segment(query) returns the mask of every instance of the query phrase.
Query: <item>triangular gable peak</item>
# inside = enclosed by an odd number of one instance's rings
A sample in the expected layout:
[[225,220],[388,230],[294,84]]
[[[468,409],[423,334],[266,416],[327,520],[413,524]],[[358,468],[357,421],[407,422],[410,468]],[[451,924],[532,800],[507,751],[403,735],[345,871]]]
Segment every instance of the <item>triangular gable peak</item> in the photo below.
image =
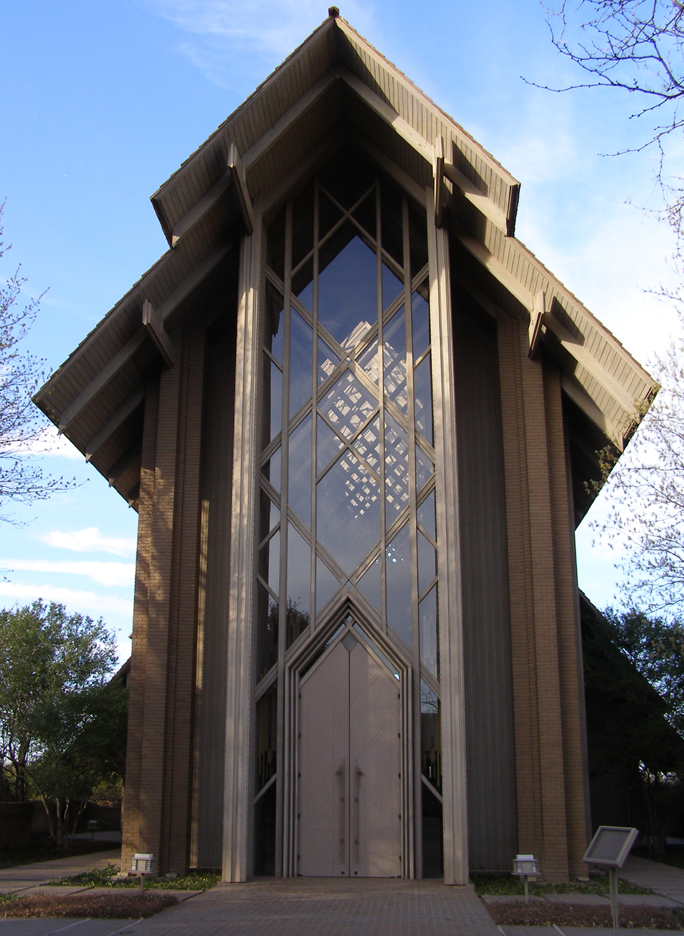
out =
[[495,318],[500,310],[529,322],[529,355],[538,355],[542,344],[560,368],[571,433],[578,520],[592,502],[583,481],[598,477],[596,451],[608,444],[621,451],[634,429],[644,406],[658,386],[599,321],[513,236],[520,185],[485,150],[331,9],[331,15],[217,130],[151,198],[170,248],[101,322],[36,396],[35,402],[128,501],[136,504],[141,453],[142,411],[146,375],[160,363],[173,367],[173,351],[168,336],[188,315],[204,314],[216,305],[216,285],[236,276],[240,239],[244,229],[251,230],[253,200],[268,214],[300,178],[309,174],[344,141],[353,142],[418,200],[433,199],[437,223],[449,227],[459,286]]

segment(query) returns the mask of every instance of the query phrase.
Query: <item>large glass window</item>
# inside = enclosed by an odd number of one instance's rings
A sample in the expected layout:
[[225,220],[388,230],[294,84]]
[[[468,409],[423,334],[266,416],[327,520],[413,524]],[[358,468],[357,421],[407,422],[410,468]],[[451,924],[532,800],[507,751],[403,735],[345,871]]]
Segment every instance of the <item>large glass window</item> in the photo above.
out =
[[340,589],[349,590],[370,620],[395,643],[398,651],[437,691],[439,684],[439,553],[435,517],[441,493],[436,489],[433,426],[432,354],[425,212],[393,183],[347,151],[334,160],[279,211],[267,228],[264,311],[261,332],[261,436],[256,624],[257,682],[277,686],[286,652],[327,620]]

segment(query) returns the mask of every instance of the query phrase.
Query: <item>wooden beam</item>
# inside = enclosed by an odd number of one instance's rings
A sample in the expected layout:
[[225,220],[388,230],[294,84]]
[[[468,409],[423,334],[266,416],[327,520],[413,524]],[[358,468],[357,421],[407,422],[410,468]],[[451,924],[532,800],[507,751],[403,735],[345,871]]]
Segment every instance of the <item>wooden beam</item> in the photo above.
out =
[[87,445],[85,455],[86,461],[89,462],[99,449],[143,402],[145,397],[144,387],[142,387],[132,395],[128,399],[103,428]]
[[435,223],[438,228],[443,227],[444,221],[444,213],[446,193],[444,183],[444,141],[442,136],[438,135],[435,142],[434,153],[434,205]]
[[113,486],[125,471],[141,453],[142,447],[142,441],[137,439],[109,469],[106,474],[110,487]]
[[251,200],[247,186],[244,165],[239,155],[236,145],[231,141],[228,152],[228,168],[235,190],[240,210],[248,235],[252,234],[254,227],[254,218]]
[[529,331],[529,339],[528,356],[532,359],[536,359],[538,356],[544,329],[544,322],[546,310],[546,300],[545,293],[541,290],[536,294],[535,301],[535,307],[530,314]]
[[451,163],[445,161],[443,169],[445,175],[462,193],[467,200],[472,204],[499,229],[509,236],[509,224],[506,216],[503,211],[496,206],[487,195],[483,192]]
[[377,114],[386,122],[405,140],[432,166],[434,161],[434,147],[420,134],[385,101],[374,92],[359,78],[345,68],[340,68],[340,76],[351,89]]
[[566,394],[621,452],[624,450],[624,441],[622,433],[613,422],[609,421],[602,412],[585,392],[566,375],[561,374],[561,388]]
[[59,433],[64,432],[69,426],[84,410],[95,397],[100,393],[123,366],[128,362],[144,342],[147,336],[147,330],[141,327],[128,341],[123,347],[98,373],[79,395],[62,414],[59,419]]
[[144,300],[142,314],[142,322],[147,331],[161,355],[167,368],[173,367],[174,362],[174,350],[170,340],[164,328],[163,322],[155,311],[152,305],[148,300]]
[[209,254],[201,264],[194,268],[192,272],[160,307],[158,311],[158,318],[164,323],[221,261],[226,257],[233,245],[233,241],[217,248]]
[[228,191],[232,184],[232,177],[228,171],[219,180],[190,210],[174,227],[171,238],[171,246],[176,247],[181,239],[211,210]]

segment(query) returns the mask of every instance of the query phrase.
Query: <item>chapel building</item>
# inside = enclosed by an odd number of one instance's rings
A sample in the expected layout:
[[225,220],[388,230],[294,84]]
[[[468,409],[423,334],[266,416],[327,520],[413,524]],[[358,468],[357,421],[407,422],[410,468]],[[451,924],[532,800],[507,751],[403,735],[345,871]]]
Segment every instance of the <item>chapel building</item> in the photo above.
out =
[[169,249],[114,307],[35,397],[38,405],[139,514],[124,825],[124,868],[134,852],[153,852],[162,872],[221,867],[224,881],[243,881],[254,875],[443,878],[446,884],[466,884],[470,870],[509,870],[515,853],[533,853],[549,881],[578,876],[591,829],[574,529],[589,508],[600,480],[599,451],[621,452],[658,386],[601,324],[514,235],[520,185],[484,149],[331,9],[329,17],[151,197]]

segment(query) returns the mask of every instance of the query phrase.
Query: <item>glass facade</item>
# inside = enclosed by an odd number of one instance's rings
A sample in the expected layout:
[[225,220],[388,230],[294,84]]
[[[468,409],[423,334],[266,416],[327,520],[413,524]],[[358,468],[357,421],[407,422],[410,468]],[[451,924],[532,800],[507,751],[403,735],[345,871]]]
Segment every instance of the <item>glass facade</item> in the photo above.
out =
[[[258,713],[268,701],[269,718],[275,715],[276,687],[282,683],[286,653],[326,624],[344,591],[415,672],[414,685],[430,685],[438,722],[439,660],[437,504],[433,441],[432,341],[429,304],[426,214],[387,178],[346,154],[334,160],[280,210],[267,229],[261,360],[261,433],[256,604],[256,689]],[[433,776],[422,771],[432,817],[441,791]],[[274,765],[270,781],[273,787],[280,781]],[[276,826],[261,817],[258,828]],[[263,763],[259,762],[259,782],[263,785]]]

